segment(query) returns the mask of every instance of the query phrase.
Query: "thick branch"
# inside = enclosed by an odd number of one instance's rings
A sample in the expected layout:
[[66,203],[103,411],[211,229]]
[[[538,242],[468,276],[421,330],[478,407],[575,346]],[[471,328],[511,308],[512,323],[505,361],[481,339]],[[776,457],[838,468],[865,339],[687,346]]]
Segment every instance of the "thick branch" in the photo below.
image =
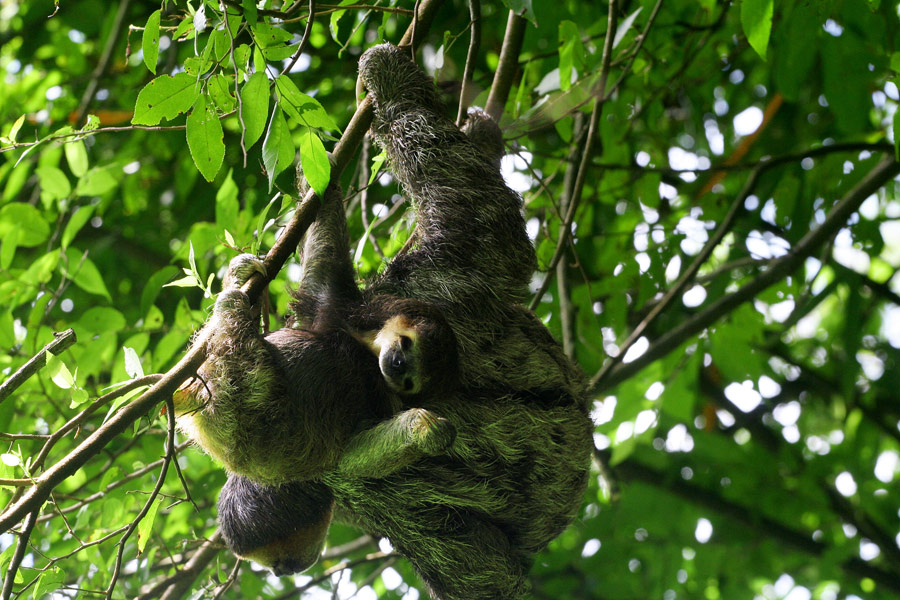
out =
[[526,20],[511,10],[508,17],[506,32],[502,46],[497,69],[486,104],[485,110],[497,123],[502,116],[518,65],[518,58],[520,54],[525,32]]

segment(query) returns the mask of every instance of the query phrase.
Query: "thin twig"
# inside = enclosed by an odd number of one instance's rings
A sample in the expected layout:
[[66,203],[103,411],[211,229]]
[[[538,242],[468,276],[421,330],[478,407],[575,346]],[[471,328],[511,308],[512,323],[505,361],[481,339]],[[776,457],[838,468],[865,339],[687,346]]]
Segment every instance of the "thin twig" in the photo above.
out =
[[92,73],[91,78],[83,95],[76,113],[75,124],[81,123],[99,85],[99,81],[107,69],[114,49],[119,37],[130,0],[121,0],[102,55],[96,67]]
[[280,76],[284,76],[285,74],[289,73],[296,63],[300,56],[305,50],[309,42],[311,31],[315,18],[315,0],[309,0],[309,9],[306,26],[298,48],[295,52],[290,61],[281,72]]
[[46,345],[6,380],[0,386],[0,402],[2,402],[29,378],[46,365],[46,353],[49,352],[57,356],[74,344],[77,336],[72,328],[62,332],[54,332],[54,339]]
[[470,40],[461,84],[458,113],[456,121],[456,126],[461,128],[466,117],[471,94],[471,89],[474,64],[478,57],[481,43],[481,9],[480,0],[469,0],[470,26]]
[[618,21],[617,8],[617,0],[609,0],[609,5],[607,31],[601,61],[601,69],[598,82],[594,92],[595,99],[581,160],[572,196],[561,227],[556,249],[549,265],[547,274],[529,306],[531,310],[535,309],[540,302],[550,283],[552,274],[564,253],[571,231],[571,226],[576,211],[581,199],[587,172],[590,167],[590,158],[599,124],[599,120],[605,100],[605,91],[610,69],[614,37]]
[[88,417],[101,407],[118,398],[140,387],[150,385],[158,381],[162,376],[158,374],[152,374],[133,379],[117,389],[102,396],[71,419],[50,436],[32,462],[34,469],[41,467],[53,446],[69,432],[84,423]]
[[175,437],[175,409],[172,397],[168,397],[166,401],[168,422],[168,433],[165,454],[159,477],[153,490],[141,510],[117,543],[118,549],[110,582],[106,592],[106,600],[111,600],[120,572],[126,542],[153,505],[165,481],[170,462],[174,459]]
[[25,520],[24,526],[19,534],[15,550],[7,569],[6,576],[3,583],[2,593],[0,593],[0,599],[4,600],[8,600],[11,596],[16,574],[23,559],[32,532],[36,523],[39,510],[29,513]]

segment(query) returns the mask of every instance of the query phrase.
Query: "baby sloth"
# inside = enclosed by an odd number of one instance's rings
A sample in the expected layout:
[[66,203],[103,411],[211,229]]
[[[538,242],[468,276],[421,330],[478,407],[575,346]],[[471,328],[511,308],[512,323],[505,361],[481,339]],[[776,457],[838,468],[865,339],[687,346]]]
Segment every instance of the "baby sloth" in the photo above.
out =
[[449,421],[418,407],[399,411],[424,396],[453,391],[457,380],[456,338],[440,312],[424,301],[377,296],[363,300],[354,278],[339,190],[330,188],[318,218],[307,233],[302,255],[303,273],[288,326],[263,336],[248,297],[240,288],[253,273],[264,271],[260,260],[250,255],[239,255],[231,263],[211,317],[198,337],[206,340],[208,357],[196,376],[175,394],[175,411],[180,429],[226,468],[230,477],[219,498],[219,521],[228,546],[240,556],[256,560],[280,574],[304,570],[317,560],[330,522],[333,503],[331,491],[315,480],[328,472],[351,478],[379,478],[421,457],[443,453],[453,442],[455,430]]
[[[230,471],[259,483],[272,485],[312,479],[328,471],[345,468],[352,456],[344,456],[353,437],[395,414],[403,404],[413,407],[417,396],[452,390],[456,377],[456,339],[440,312],[421,300],[376,296],[364,302],[354,280],[338,191],[325,201],[320,217],[307,234],[302,261],[303,273],[289,326],[262,336],[247,296],[239,287],[255,272],[263,271],[262,261],[251,255],[240,255],[232,261],[210,319],[199,336],[207,341],[207,358],[197,376],[174,395],[179,428]],[[450,424],[414,412],[425,420],[421,432],[414,427],[402,443],[415,447],[435,441],[427,434],[436,422],[446,429]]]

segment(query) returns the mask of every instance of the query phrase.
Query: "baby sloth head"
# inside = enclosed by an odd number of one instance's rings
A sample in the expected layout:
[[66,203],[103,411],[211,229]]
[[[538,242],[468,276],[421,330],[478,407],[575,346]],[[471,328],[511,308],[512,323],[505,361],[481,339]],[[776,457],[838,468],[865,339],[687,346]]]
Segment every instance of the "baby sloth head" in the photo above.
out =
[[380,299],[384,317],[381,327],[370,336],[369,347],[378,357],[379,368],[390,389],[403,396],[450,392],[454,390],[458,381],[458,357],[455,337],[441,312],[429,304],[415,299]]

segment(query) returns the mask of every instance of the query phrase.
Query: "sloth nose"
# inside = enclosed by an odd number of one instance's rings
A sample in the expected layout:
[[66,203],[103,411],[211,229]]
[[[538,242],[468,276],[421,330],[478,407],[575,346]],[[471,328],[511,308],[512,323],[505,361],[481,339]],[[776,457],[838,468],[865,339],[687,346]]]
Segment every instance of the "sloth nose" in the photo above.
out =
[[398,353],[393,356],[391,363],[391,367],[399,371],[405,367],[406,361],[404,357]]

